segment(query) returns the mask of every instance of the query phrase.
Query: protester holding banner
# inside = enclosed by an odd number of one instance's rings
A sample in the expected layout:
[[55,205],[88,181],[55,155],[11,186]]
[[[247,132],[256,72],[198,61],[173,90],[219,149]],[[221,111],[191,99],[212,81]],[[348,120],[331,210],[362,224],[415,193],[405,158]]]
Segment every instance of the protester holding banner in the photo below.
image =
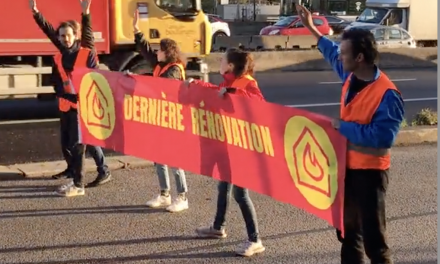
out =
[[[90,8],[91,0],[80,0],[82,11],[82,27],[76,20],[69,20],[65,22],[56,30],[42,15],[37,8],[36,1],[34,0],[29,0],[30,7],[33,12],[35,21],[41,29],[58,49],[61,53],[77,49],[81,47],[89,49],[94,49],[94,39],[91,24]],[[67,169],[53,176],[54,179],[68,178],[72,178],[73,176],[72,150],[69,149],[69,132],[67,123],[68,123],[70,119],[67,113],[60,111],[61,146],[63,155],[67,164]],[[105,162],[105,158],[102,149],[99,147],[87,145],[87,150],[93,158],[97,166],[98,176],[92,183],[88,184],[88,187],[91,187],[103,184],[111,180],[111,174]],[[64,28],[64,24],[71,28],[75,36],[70,37],[68,34],[63,37],[67,38],[63,40],[59,34],[59,29]],[[59,79],[57,66],[55,64],[52,68],[52,79],[56,87],[60,83]],[[60,89],[54,89],[58,97]]]
[[318,40],[318,47],[324,57],[331,65],[343,82],[341,101],[340,120],[334,120],[332,124],[348,141],[347,166],[345,182],[344,215],[344,225],[341,255],[341,264],[364,264],[364,258],[363,247],[372,264],[392,264],[391,254],[387,241],[385,207],[385,195],[387,190],[390,164],[390,149],[394,142],[404,117],[404,104],[400,93],[394,83],[374,64],[379,54],[373,34],[369,30],[353,29],[343,32],[340,46],[323,36],[314,26],[311,13],[304,6],[297,5],[297,10],[302,22]]
[[[225,181],[221,181],[218,186],[217,208],[215,218],[213,224],[207,227],[202,227],[195,230],[200,237],[217,238],[226,238],[227,235],[225,229],[226,219],[226,215],[230,200],[231,192],[234,192],[234,197],[239,206],[246,224],[248,236],[248,240],[244,243],[235,251],[237,255],[249,257],[255,254],[263,252],[265,249],[259,236],[257,217],[254,206],[250,198],[248,189],[233,185]],[[250,98],[254,98],[258,100],[264,100],[260,90],[256,81],[252,76],[254,67],[253,56],[249,53],[238,49],[232,48],[227,51],[222,57],[220,64],[220,72],[224,78],[224,82],[218,86],[197,80],[189,79],[185,82],[188,87],[193,83],[219,90],[221,97],[226,93],[232,93]],[[229,176],[222,175],[225,179]]]
[[[135,43],[143,56],[154,68],[153,76],[171,79],[181,80],[185,80],[185,69],[186,61],[180,52],[176,42],[170,39],[162,39],[160,42],[160,47],[157,54],[151,49],[150,45],[138,28],[139,13],[136,11],[134,15],[133,25],[135,36]],[[147,202],[147,206],[152,208],[165,207],[168,212],[179,212],[189,208],[187,196],[187,189],[186,176],[184,170],[172,167],[171,170],[175,177],[177,192],[177,197],[172,203],[170,192],[170,179],[167,165],[155,163],[155,165],[158,176],[160,188],[160,193],[158,196]]]

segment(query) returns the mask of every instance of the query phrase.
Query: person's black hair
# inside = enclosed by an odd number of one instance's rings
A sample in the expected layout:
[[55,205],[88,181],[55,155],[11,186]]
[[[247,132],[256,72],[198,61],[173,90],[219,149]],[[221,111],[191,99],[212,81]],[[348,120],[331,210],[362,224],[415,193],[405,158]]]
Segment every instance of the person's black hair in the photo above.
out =
[[374,36],[372,32],[368,30],[360,28],[353,28],[345,31],[342,35],[342,40],[349,40],[351,43],[353,53],[353,57],[357,57],[359,53],[364,55],[365,63],[370,64],[374,64],[377,59],[379,54]]
[[76,36],[79,30],[80,24],[77,22],[73,20],[67,20],[69,21],[64,21],[60,23],[60,24],[56,30],[59,35],[60,28],[72,28],[73,34]]
[[254,74],[254,66],[255,66],[253,57],[251,53],[240,49],[238,48],[229,48],[226,52],[227,62],[233,64],[234,66],[233,72],[232,72],[237,78],[242,76],[243,75],[247,74],[252,75]]

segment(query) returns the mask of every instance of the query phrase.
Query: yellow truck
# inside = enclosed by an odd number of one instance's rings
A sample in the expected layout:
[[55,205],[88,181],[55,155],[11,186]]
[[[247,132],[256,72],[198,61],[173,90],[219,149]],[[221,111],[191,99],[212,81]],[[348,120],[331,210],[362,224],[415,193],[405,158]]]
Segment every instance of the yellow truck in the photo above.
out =
[[[206,79],[208,70],[202,59],[210,53],[212,36],[211,27],[207,18],[201,8],[201,0],[93,0],[91,8],[92,22],[94,33],[96,50],[99,55],[100,63],[113,71],[129,70],[139,74],[147,74],[152,72],[152,67],[138,53],[134,44],[134,36],[132,23],[135,10],[139,11],[140,16],[139,27],[156,50],[161,38],[170,38],[175,40],[188,59],[187,76]],[[47,76],[51,73],[52,57],[57,51],[35,23],[26,1],[13,1],[0,4],[0,23],[9,27],[0,27],[0,64],[0,96],[28,95],[37,94],[50,94],[54,92]],[[81,8],[77,1],[68,1],[38,0],[38,8],[45,18],[55,26],[66,19],[74,19],[80,22]],[[26,77],[26,85],[21,84]],[[28,84],[35,82],[35,87]]]

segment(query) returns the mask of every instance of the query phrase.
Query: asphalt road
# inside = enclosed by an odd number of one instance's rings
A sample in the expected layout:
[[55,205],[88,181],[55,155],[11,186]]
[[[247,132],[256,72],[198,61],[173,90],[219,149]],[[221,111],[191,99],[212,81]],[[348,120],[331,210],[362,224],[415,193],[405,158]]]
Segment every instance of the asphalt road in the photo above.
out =
[[[144,205],[147,200],[157,193],[157,179],[149,169],[123,170],[114,172],[114,182],[88,191],[84,197],[66,198],[54,197],[51,192],[59,182],[51,180],[10,180],[0,179],[0,224],[2,232],[0,236],[0,264],[17,263],[64,264],[125,263],[222,263],[239,264],[243,263],[286,264],[338,264],[340,245],[335,236],[334,230],[321,220],[289,205],[276,202],[270,198],[252,193],[252,197],[257,210],[261,232],[267,251],[249,260],[236,257],[232,252],[237,244],[245,238],[244,224],[237,206],[234,202],[230,209],[227,228],[230,237],[223,241],[194,239],[194,228],[212,223],[216,200],[216,182],[204,176],[188,175],[190,210],[173,215],[160,210],[147,209]],[[393,149],[393,158],[387,205],[389,239],[396,264],[437,264],[437,144],[397,148]],[[95,175],[88,175],[90,180]]]
[[[333,117],[339,117],[339,101],[341,86],[334,72],[280,72],[278,73],[257,73],[256,77],[267,100],[271,102],[299,107]],[[58,122],[4,125],[0,123],[0,165],[28,162],[55,160],[62,158],[58,145],[59,139]],[[390,70],[385,72],[396,82],[406,101],[406,117],[410,121],[415,114],[423,108],[430,108],[437,110],[437,74],[435,70],[424,69],[422,70]],[[45,102],[41,103],[27,99],[20,104],[16,101],[0,101],[0,122],[8,119],[57,118],[56,104],[52,102]],[[211,75],[212,83],[220,83],[221,75]],[[110,156],[113,152],[107,152]]]

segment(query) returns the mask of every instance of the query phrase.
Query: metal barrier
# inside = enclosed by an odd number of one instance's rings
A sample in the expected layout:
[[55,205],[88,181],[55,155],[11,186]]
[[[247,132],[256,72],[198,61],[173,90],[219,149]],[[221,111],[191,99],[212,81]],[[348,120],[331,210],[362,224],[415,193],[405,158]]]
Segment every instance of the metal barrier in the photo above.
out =
[[[227,48],[232,47],[237,47],[245,50],[258,51],[296,50],[299,49],[315,49],[317,46],[317,41],[315,37],[311,35],[299,36],[291,36],[275,35],[271,36],[265,35],[264,36],[258,35],[254,35],[250,36],[245,36],[217,37],[216,41],[213,46],[213,52],[224,52]],[[336,39],[338,36],[328,36],[332,39]]]
[[0,68],[0,96],[8,96],[45,94],[49,94],[54,93],[53,86],[43,86],[39,85],[41,82],[42,74],[50,74],[52,71],[51,67],[43,67],[39,68],[33,67],[20,67],[14,68]]
[[[41,94],[54,94],[54,90],[52,86],[41,86],[43,74],[52,74],[52,67],[10,67],[8,68],[0,68],[0,100],[6,98],[18,96],[22,97],[33,96]],[[209,75],[208,65],[206,64],[201,65],[202,71],[188,70],[186,73],[188,77],[192,77],[197,79],[201,79],[205,81],[209,81]],[[108,70],[107,66],[100,64],[98,69],[104,70]]]

